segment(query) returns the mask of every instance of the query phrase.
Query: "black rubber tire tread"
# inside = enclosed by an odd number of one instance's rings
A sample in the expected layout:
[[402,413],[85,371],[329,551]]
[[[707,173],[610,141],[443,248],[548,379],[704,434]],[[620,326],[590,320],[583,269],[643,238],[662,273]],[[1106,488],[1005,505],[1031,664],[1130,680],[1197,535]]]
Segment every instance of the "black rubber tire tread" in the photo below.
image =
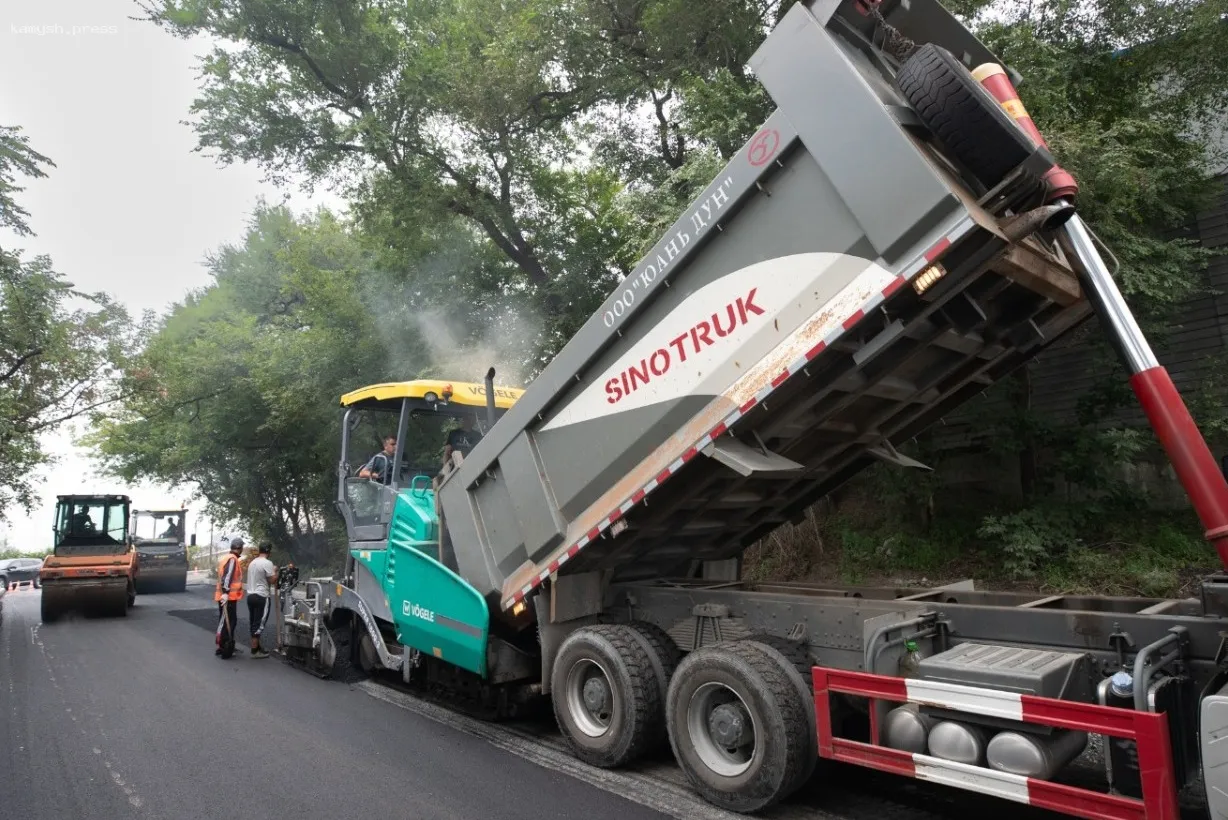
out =
[[[781,664],[779,657],[752,641],[739,640],[713,644],[690,653],[684,658],[671,682],[666,710],[670,740],[675,758],[694,789],[709,803],[737,813],[755,812],[771,806],[788,797],[802,784],[802,771],[814,762],[808,759],[809,731],[804,703],[789,675],[793,670]],[[686,702],[697,687],[714,679],[744,689],[738,694],[752,711],[757,726],[759,763],[737,778],[742,782],[729,783],[694,758],[686,725]]]
[[664,710],[667,698],[669,682],[682,659],[683,653],[676,643],[662,627],[647,621],[633,621],[629,625],[635,638],[642,643],[648,655],[659,690],[659,703],[658,712],[649,720],[654,738],[649,744],[654,748],[662,747],[668,743],[668,732],[666,728]]
[[[650,749],[663,716],[663,704],[652,661],[642,635],[627,624],[598,624],[580,628],[568,635],[559,648],[551,673],[552,703],[557,724],[576,757],[599,768],[616,768],[634,761]],[[586,658],[601,661],[610,678],[614,708],[610,732],[602,738],[589,738],[572,726],[567,708],[565,690],[568,669],[577,661]]]
[[988,189],[994,187],[1030,156],[1035,149],[1031,139],[991,95],[972,76],[968,69],[948,51],[931,43],[920,47],[902,66],[896,78],[897,85],[914,111],[948,152]]
[[815,664],[806,645],[799,641],[794,641],[778,636],[757,633],[744,640],[754,643],[763,651],[776,654],[780,663],[793,684],[804,706],[808,736],[808,764],[803,765],[796,788],[800,788],[812,777],[818,763],[817,730],[814,705],[813,676],[812,669]]
[[40,617],[42,623],[53,623],[58,620],[61,614],[60,610],[55,606],[49,603],[45,595],[40,602]]

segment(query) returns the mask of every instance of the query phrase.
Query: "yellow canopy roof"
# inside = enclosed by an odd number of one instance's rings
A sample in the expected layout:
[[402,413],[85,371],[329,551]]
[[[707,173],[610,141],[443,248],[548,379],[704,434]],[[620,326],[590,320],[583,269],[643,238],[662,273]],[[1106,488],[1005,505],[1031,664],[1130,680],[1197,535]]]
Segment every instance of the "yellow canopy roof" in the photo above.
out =
[[[486,406],[485,384],[437,380],[414,380],[409,381],[377,384],[357,389],[342,396],[339,404],[349,407],[359,403],[381,403],[387,401],[398,401],[405,398],[423,399],[428,393],[433,393],[443,401],[446,388],[453,393],[447,400],[450,404],[461,404],[480,408]],[[524,389],[495,385],[496,408],[509,409],[524,393]]]

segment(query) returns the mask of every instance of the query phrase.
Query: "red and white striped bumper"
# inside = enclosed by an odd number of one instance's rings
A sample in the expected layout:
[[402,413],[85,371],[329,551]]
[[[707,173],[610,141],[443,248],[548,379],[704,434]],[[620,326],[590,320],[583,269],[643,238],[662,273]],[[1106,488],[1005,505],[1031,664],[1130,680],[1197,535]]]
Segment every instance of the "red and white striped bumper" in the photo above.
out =
[[[1179,820],[1176,783],[1166,715],[1031,696],[975,687],[814,667],[813,674],[819,757],[859,765],[984,794],[1091,820]],[[834,692],[884,701],[932,706],[960,712],[1131,739],[1137,743],[1143,800],[1118,796],[879,746],[874,708],[870,708],[872,744],[833,736],[829,697]]]

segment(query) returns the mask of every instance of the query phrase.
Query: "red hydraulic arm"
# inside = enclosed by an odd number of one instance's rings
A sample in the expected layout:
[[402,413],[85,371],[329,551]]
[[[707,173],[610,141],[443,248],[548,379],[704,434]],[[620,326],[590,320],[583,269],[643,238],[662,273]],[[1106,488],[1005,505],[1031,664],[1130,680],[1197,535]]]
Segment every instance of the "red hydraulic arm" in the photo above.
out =
[[[1076,213],[1059,229],[1058,240],[1074,266],[1100,319],[1118,343],[1118,348],[1131,373],[1130,384],[1205,528],[1205,538],[1214,545],[1224,567],[1228,570],[1228,484],[1165,368],[1159,364],[1104,263],[1086,226]],[[1049,149],[1002,66],[988,62],[973,71],[973,76],[995,98],[1037,145]],[[1052,203],[1067,202],[1073,205],[1078,192],[1077,181],[1056,163],[1044,177],[1049,189],[1048,200]]]

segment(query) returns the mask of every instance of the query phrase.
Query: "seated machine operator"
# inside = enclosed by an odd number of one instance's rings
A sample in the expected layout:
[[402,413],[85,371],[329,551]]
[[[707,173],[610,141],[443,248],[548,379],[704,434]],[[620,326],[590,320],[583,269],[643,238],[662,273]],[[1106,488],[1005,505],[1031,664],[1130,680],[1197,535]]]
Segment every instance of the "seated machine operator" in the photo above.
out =
[[396,452],[397,440],[395,436],[389,435],[384,438],[382,451],[375,454],[358,472],[358,477],[370,479],[385,484],[389,483],[392,477],[393,461]]

